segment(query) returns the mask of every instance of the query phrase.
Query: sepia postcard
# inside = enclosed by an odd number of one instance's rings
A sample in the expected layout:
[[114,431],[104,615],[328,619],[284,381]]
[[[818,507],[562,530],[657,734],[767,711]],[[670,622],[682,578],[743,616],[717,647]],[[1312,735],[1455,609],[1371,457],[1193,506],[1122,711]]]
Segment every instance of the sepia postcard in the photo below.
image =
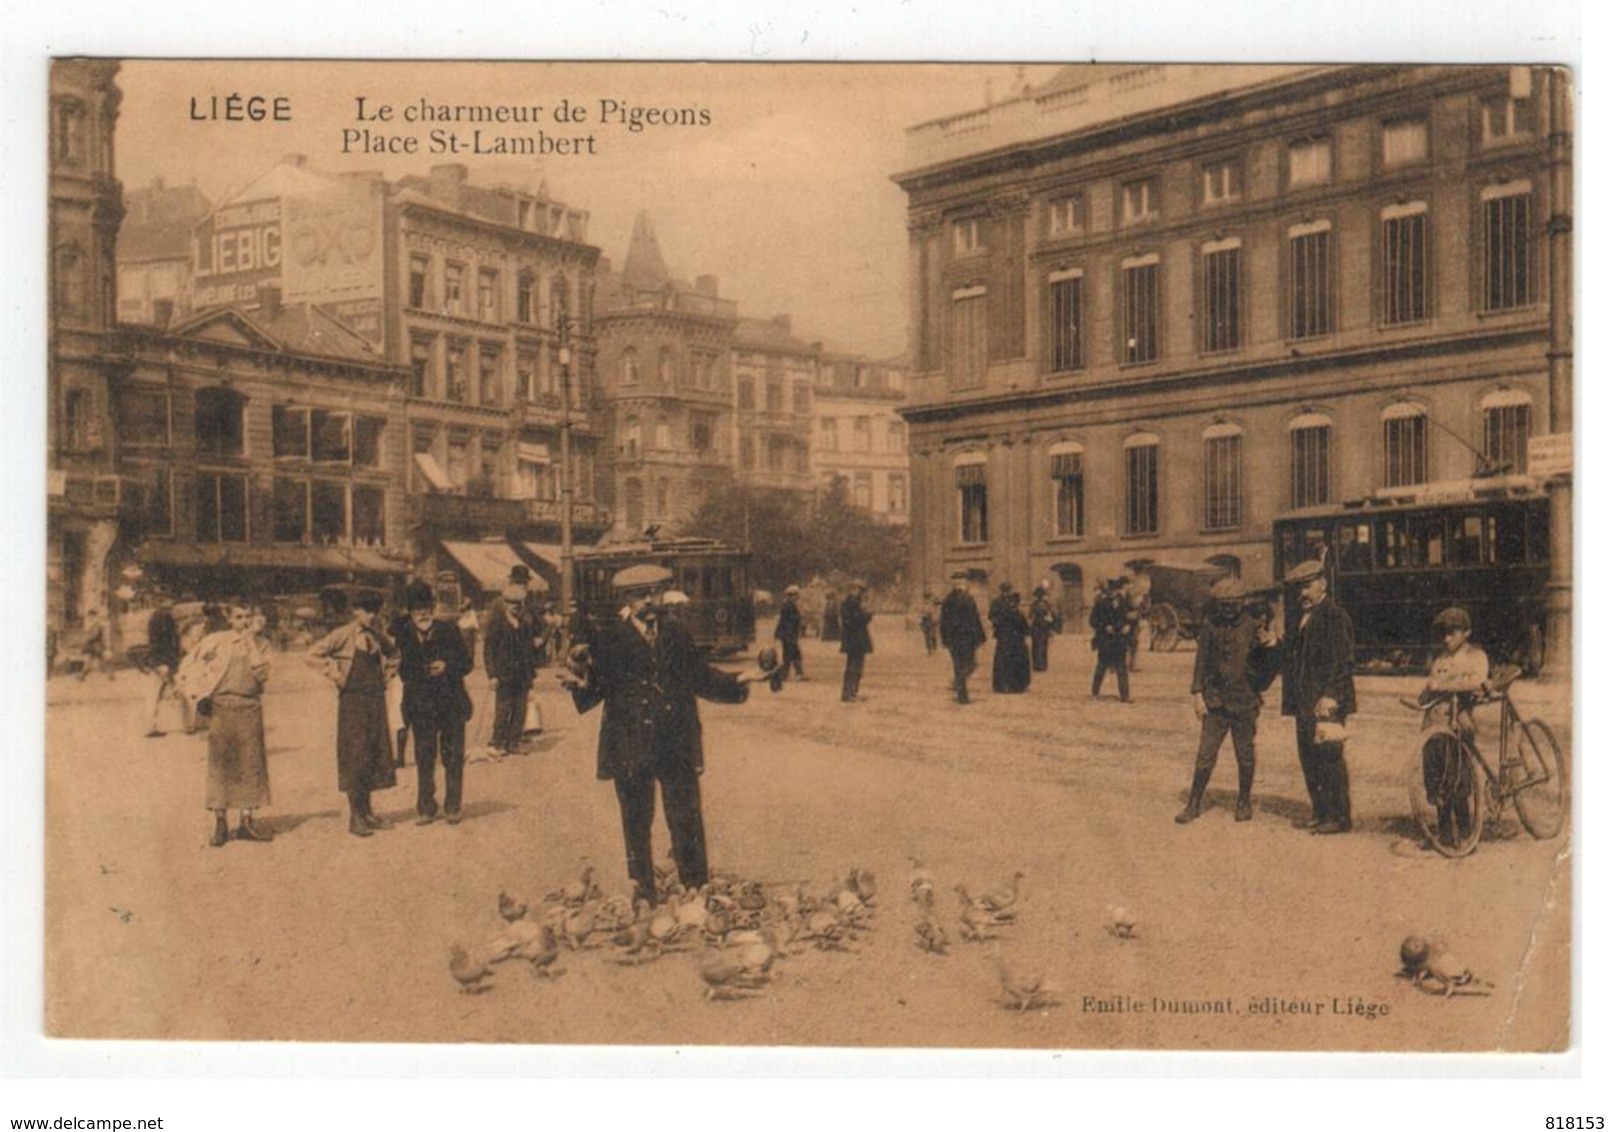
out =
[[1574,1034],[1574,73],[1560,66],[1489,64],[411,62],[67,57],[49,66],[44,1034],[61,1039],[980,1050],[1559,1053]]

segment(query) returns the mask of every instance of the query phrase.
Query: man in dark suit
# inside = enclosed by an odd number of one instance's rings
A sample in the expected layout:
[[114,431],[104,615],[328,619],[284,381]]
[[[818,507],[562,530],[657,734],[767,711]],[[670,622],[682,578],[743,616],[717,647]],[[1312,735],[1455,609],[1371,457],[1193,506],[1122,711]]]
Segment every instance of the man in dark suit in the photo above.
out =
[[526,703],[538,664],[536,641],[524,610],[525,588],[511,582],[504,590],[502,608],[494,608],[490,613],[484,640],[484,666],[495,693],[495,707],[491,740],[493,747],[508,756],[519,753],[526,712]]
[[595,627],[587,658],[561,677],[580,714],[604,703],[597,758],[597,778],[613,781],[622,817],[628,872],[636,887],[635,899],[656,902],[651,836],[658,781],[681,885],[691,890],[705,884],[709,876],[699,783],[703,768],[703,741],[696,697],[723,703],[742,703],[748,698],[749,683],[763,675],[759,672],[727,673],[709,665],[684,626],[660,616],[659,598],[671,582],[671,572],[662,567],[640,564],[617,572],[612,585],[623,604],[618,616]]
[[941,643],[948,650],[953,662],[955,698],[959,704],[970,703],[967,682],[976,665],[975,657],[976,651],[986,638],[978,607],[969,591],[967,574],[960,571],[951,574],[952,590],[942,602],[939,628]]
[[867,586],[861,579],[851,582],[850,592],[840,605],[841,651],[846,657],[841,702],[857,702],[862,699],[859,693],[866,655],[875,650],[868,627],[873,615],[863,604]]
[[1121,702],[1129,703],[1128,651],[1137,626],[1123,591],[1124,583],[1120,578],[1106,584],[1102,596],[1095,602],[1089,617],[1089,624],[1094,633],[1091,645],[1098,655],[1091,686],[1091,697],[1098,698],[1106,672],[1113,670],[1117,677]]
[[395,640],[400,652],[399,673],[404,686],[403,717],[414,736],[418,777],[417,824],[431,824],[438,815],[435,787],[435,767],[439,757],[443,767],[445,792],[443,810],[449,823],[457,824],[461,815],[465,753],[465,727],[473,709],[463,681],[473,664],[451,609],[437,616],[435,594],[428,583],[417,581],[409,585],[406,600],[408,618],[396,627]]
[[787,587],[776,625],[774,636],[782,645],[782,671],[786,677],[793,671],[798,679],[805,680],[800,642],[803,629],[801,609],[799,603],[800,587],[792,584]]
[[[1352,621],[1330,596],[1322,562],[1312,560],[1297,565],[1284,579],[1285,584],[1297,587],[1301,614],[1297,628],[1284,640],[1282,712],[1295,718],[1298,755],[1313,809],[1312,818],[1294,823],[1320,834],[1348,833],[1352,825],[1348,773],[1344,758],[1343,725],[1356,708],[1353,668],[1354,639]],[[1321,724],[1324,737],[1317,736]]]

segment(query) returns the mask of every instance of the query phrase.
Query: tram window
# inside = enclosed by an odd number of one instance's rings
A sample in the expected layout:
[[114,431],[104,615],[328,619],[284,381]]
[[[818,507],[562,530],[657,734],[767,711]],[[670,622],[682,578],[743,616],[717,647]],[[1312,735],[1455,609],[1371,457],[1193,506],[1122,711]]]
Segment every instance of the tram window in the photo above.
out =
[[681,578],[680,587],[684,593],[692,597],[697,596],[699,592],[698,578],[699,574],[698,568],[693,566],[684,566],[681,571]]
[[[1493,553],[1487,555],[1488,543],[1493,542],[1493,524],[1487,524],[1484,516],[1476,513],[1454,515],[1451,517],[1448,565],[1455,567],[1483,565],[1486,560],[1493,558]],[[1491,538],[1486,539],[1487,532]]]
[[1380,568],[1390,569],[1406,567],[1413,564],[1409,556],[1409,538],[1404,520],[1393,518],[1381,520],[1377,550],[1377,563]]
[[719,589],[718,596],[725,599],[733,597],[733,583],[732,570],[729,566],[716,569],[715,573]]
[[1373,563],[1372,544],[1372,526],[1367,523],[1348,523],[1340,526],[1338,532],[1338,567],[1341,572],[1352,573],[1370,571]]
[[1446,565],[1445,528],[1443,516],[1435,514],[1414,517],[1410,522],[1411,550],[1414,560],[1410,565],[1436,567]]
[[1528,559],[1530,563],[1543,565],[1549,563],[1550,553],[1550,525],[1548,511],[1542,507],[1530,510],[1528,518]]
[[1324,528],[1312,527],[1309,528],[1290,529],[1284,532],[1282,550],[1283,560],[1282,565],[1284,573],[1300,563],[1321,557],[1321,550],[1327,546],[1327,533]]
[[1527,560],[1526,531],[1526,512],[1517,508],[1504,508],[1491,517],[1492,527],[1492,564],[1500,566],[1512,566],[1523,565]]

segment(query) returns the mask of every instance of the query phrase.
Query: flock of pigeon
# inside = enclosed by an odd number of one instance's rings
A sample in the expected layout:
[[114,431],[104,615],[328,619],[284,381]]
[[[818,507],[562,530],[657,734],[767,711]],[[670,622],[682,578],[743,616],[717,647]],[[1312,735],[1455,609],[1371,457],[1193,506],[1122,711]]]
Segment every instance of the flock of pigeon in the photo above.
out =
[[[707,1000],[732,1000],[754,995],[771,984],[777,960],[808,950],[851,952],[874,928],[878,893],[873,872],[855,867],[823,895],[811,895],[805,883],[777,885],[719,875],[698,890],[686,891],[677,884],[673,868],[657,869],[658,904],[603,894],[596,882],[593,866],[586,866],[575,879],[532,904],[500,891],[497,908],[503,928],[479,947],[451,946],[449,971],[463,993],[478,994],[491,989],[498,965],[520,962],[534,978],[549,979],[563,974],[561,955],[592,952],[615,964],[641,966],[673,953],[697,953],[699,974]],[[920,861],[912,859],[908,891],[915,910],[914,941],[919,951],[938,956],[948,955],[954,933],[966,944],[995,940],[1018,920],[1024,872],[1017,872],[1001,886],[975,897],[963,883],[954,887],[960,906],[954,923],[936,912],[934,877]],[[1057,1005],[1057,990],[1041,976],[1013,972],[999,953],[995,957],[1003,1007],[1023,1012]],[[1126,910],[1110,907],[1108,930],[1119,939],[1133,938],[1135,926]]]

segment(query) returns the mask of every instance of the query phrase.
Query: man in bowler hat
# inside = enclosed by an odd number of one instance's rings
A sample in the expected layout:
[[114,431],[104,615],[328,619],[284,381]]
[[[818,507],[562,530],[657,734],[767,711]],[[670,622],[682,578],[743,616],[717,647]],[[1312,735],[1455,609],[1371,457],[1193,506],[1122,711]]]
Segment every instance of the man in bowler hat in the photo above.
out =
[[430,584],[417,580],[407,588],[407,617],[398,626],[394,637],[400,653],[399,672],[404,687],[403,716],[415,738],[418,779],[417,824],[431,824],[438,816],[435,766],[440,757],[444,780],[444,812],[450,825],[461,820],[466,724],[473,709],[463,681],[473,665],[451,609],[438,616],[435,594]]
[[954,674],[953,684],[956,701],[961,704],[970,703],[967,682],[976,665],[975,653],[986,637],[978,608],[968,589],[968,575],[958,570],[951,575],[952,590],[942,602],[939,629],[941,641],[951,656]]

